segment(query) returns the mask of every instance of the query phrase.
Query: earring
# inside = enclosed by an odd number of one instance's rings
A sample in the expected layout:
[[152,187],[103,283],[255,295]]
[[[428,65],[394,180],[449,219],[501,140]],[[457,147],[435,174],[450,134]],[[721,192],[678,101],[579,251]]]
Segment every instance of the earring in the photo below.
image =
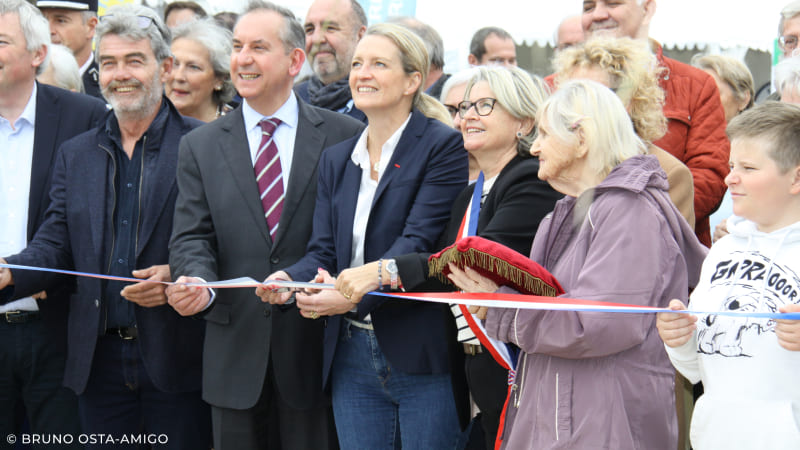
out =
[[519,140],[520,139],[523,137],[522,133],[518,131],[516,134],[516,136]]
[[214,87],[214,90],[217,91],[221,91],[222,87],[221,85],[218,85]]

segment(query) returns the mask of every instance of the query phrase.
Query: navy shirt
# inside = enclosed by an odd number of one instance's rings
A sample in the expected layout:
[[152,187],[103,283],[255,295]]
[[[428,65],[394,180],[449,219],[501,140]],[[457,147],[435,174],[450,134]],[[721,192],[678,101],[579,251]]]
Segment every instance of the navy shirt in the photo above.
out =
[[[141,197],[140,192],[143,174],[144,151],[149,146],[158,144],[158,139],[151,139],[151,129],[161,130],[168,114],[166,103],[162,102],[160,111],[144,135],[137,141],[131,159],[127,155],[122,146],[118,122],[114,118],[110,120],[107,129],[114,145],[111,150],[116,170],[114,179],[115,199],[115,206],[113,211],[111,245],[107,275],[126,277],[132,277],[132,271],[136,269],[137,237],[141,220]],[[119,292],[131,282],[108,280],[104,289],[104,295],[106,311],[106,328],[131,327],[136,325],[134,303],[123,298]]]

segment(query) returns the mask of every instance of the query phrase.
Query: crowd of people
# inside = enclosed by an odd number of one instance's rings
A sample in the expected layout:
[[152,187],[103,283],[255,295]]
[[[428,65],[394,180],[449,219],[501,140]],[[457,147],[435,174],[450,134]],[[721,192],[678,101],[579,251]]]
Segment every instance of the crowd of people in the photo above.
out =
[[[800,0],[791,1],[779,14],[780,63],[776,66],[774,97],[756,106],[753,78],[743,62],[721,55],[700,55],[688,65],[667,57],[649,32],[657,0],[585,0],[582,9],[557,26],[553,74],[543,80],[518,67],[514,38],[498,25],[477,29],[469,45],[469,70],[446,74],[442,39],[433,27],[407,16],[371,25],[357,0],[313,0],[303,21],[280,4],[253,0],[242,13],[209,14],[193,1],[173,1],[160,13],[146,6],[116,5],[98,17],[98,0],[0,0],[0,265],[0,432],[9,437],[0,448],[23,448],[330,449],[713,449],[800,448],[800,396],[792,376],[800,367],[800,321],[780,314],[800,312],[800,269],[792,252],[800,225],[800,105]],[[398,293],[541,294],[662,309],[658,314],[504,308],[446,303],[391,297]],[[259,281],[255,289],[214,284],[244,277]],[[494,257],[490,267],[458,253]],[[310,281],[314,284],[286,289],[285,283]],[[518,280],[536,280],[536,290]]]

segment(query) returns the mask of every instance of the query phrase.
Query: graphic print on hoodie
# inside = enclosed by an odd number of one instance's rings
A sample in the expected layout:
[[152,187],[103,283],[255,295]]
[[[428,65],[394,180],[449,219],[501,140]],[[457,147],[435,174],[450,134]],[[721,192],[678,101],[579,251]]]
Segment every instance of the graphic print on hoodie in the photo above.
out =
[[[768,257],[757,251],[735,251],[727,259],[717,262],[708,282],[708,298],[721,300],[720,305],[706,305],[712,310],[777,313],[780,306],[800,302],[800,277],[788,267],[774,262]],[[774,333],[775,320],[743,317],[726,317],[715,315],[700,316],[698,327],[698,352],[706,354],[718,354],[728,357],[749,357],[753,355],[752,338],[765,333]]]

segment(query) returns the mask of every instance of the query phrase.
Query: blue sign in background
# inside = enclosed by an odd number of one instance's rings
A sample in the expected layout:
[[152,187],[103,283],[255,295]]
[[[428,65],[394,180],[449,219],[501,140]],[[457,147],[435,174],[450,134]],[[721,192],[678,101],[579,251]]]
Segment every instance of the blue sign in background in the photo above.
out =
[[358,0],[366,13],[369,24],[384,22],[387,18],[397,16],[415,16],[416,12],[416,0]]

